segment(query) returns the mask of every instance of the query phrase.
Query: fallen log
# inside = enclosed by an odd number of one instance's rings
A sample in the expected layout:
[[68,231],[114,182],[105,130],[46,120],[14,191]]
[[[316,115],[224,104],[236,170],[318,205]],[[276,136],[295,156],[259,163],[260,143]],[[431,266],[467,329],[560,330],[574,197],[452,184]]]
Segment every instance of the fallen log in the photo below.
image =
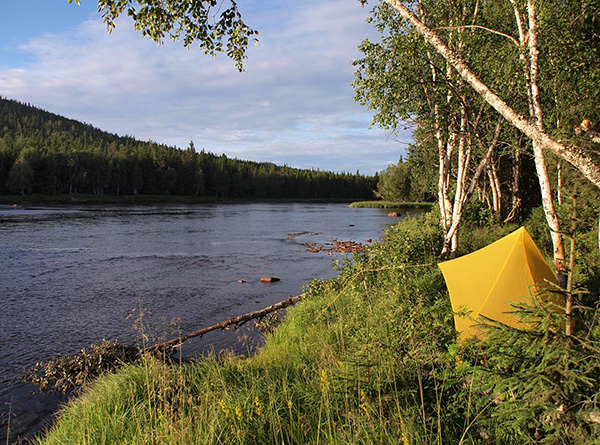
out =
[[[86,383],[96,378],[105,372],[110,372],[127,363],[134,363],[141,357],[144,352],[134,346],[123,345],[116,341],[110,341],[103,340],[101,345],[92,345],[78,353],[58,356],[45,362],[39,362],[25,375],[21,377],[22,380],[36,384],[40,390],[53,390],[64,394],[71,390],[80,388]],[[261,319],[269,314],[288,307],[300,301],[306,294],[302,294],[286,299],[263,309],[237,316],[185,335],[145,348],[146,352],[155,353],[159,357],[168,361],[172,356],[163,353],[168,349],[172,350],[182,346],[183,342],[192,338],[200,336],[217,329],[225,329],[232,325],[239,327],[252,319]],[[0,384],[5,382],[1,379]]]
[[163,342],[151,346],[146,349],[149,353],[169,349],[175,349],[181,347],[184,342],[193,338],[201,336],[209,332],[220,329],[224,329],[232,325],[239,327],[251,320],[256,319],[260,319],[264,317],[268,314],[295,304],[303,298],[306,294],[301,294],[296,296],[287,298],[287,299],[267,307],[260,310],[233,317],[226,320],[198,330],[186,335],[182,336]]

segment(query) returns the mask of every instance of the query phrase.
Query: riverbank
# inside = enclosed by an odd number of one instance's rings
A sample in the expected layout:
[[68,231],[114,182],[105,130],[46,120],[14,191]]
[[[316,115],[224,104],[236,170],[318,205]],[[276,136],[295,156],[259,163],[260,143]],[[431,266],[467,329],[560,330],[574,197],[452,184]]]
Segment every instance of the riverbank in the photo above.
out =
[[230,198],[206,196],[148,195],[121,195],[123,196],[78,194],[54,195],[35,195],[0,195],[0,205],[93,205],[97,204],[134,205],[177,204],[198,204],[221,203],[345,203],[352,202],[352,199],[342,199],[336,198],[328,199],[324,198],[314,199],[292,198],[254,199]]
[[[58,354],[70,354],[106,338],[129,345],[136,344],[140,337],[130,313],[144,309],[145,333],[154,340],[167,338],[178,329],[187,332],[240,314],[257,310],[301,292],[303,286],[314,278],[328,279],[338,274],[331,266],[341,248],[354,247],[337,245],[335,239],[366,244],[365,239],[380,239],[396,219],[388,218],[385,211],[348,209],[347,204],[293,203],[209,203],[205,204],[115,205],[43,205],[0,208],[0,295],[5,296],[0,317],[0,380],[16,377],[39,361],[45,361]],[[5,442],[10,410],[12,439],[35,431],[35,422],[55,408],[53,399],[46,405],[46,394],[30,396],[34,388],[0,383],[0,441]],[[256,330],[245,329],[235,332],[218,331],[186,344],[185,357],[199,356],[212,350],[232,349],[241,354],[263,340]],[[277,283],[261,283],[263,275],[281,278]],[[310,252],[308,245],[324,246],[321,252]]]
[[382,201],[357,201],[349,204],[349,207],[354,208],[371,208],[394,209],[431,209],[435,203],[423,202],[404,202]]
[[[434,214],[401,222],[388,233],[385,243],[374,245],[345,266],[337,279],[311,282],[303,302],[289,310],[285,320],[267,337],[265,346],[249,359],[236,356],[202,359],[190,364],[168,365],[150,357],[99,379],[62,412],[56,425],[40,444],[121,444],[130,443],[191,444],[350,443],[373,444],[494,443],[511,444],[536,443],[593,443],[599,432],[593,400],[600,377],[600,357],[589,352],[600,343],[597,315],[591,314],[580,325],[581,341],[566,343],[558,315],[552,316],[541,307],[528,308],[527,317],[539,320],[533,331],[521,331],[498,325],[488,331],[486,339],[456,344],[452,313],[444,281],[436,264],[442,237]],[[476,249],[512,231],[515,227],[487,229],[466,224],[461,240],[462,254]],[[541,225],[538,219],[526,222],[534,238]],[[548,247],[542,238],[535,237],[542,250]]]

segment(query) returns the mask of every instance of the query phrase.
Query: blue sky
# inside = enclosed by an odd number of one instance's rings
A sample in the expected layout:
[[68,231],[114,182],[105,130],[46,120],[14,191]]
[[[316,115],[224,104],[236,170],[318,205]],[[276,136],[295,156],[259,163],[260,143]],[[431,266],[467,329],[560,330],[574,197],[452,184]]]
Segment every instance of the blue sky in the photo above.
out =
[[136,33],[127,18],[120,19],[114,32],[108,35],[93,0],[81,0],[81,7],[65,0],[1,0],[0,5],[0,95],[33,104],[49,111],[86,122],[109,132],[185,147],[193,140],[196,147],[238,158],[287,164],[296,167],[373,173],[398,160],[410,138],[409,131],[394,138],[387,132],[369,126],[373,114],[353,101],[351,61],[361,56],[356,47],[364,37],[376,37],[365,19],[369,13],[355,0],[239,0],[238,5],[248,24],[260,31],[258,46],[249,49],[244,72],[239,74],[232,62],[222,55],[213,60],[197,48],[185,49],[169,40],[160,46]]

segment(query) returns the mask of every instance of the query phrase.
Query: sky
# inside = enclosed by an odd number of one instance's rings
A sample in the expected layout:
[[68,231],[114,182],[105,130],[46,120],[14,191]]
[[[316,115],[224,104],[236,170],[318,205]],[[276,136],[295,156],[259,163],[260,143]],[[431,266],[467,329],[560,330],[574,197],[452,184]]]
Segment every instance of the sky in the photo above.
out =
[[365,21],[370,10],[360,7],[358,0],[238,0],[238,6],[247,24],[260,32],[258,46],[250,45],[242,74],[238,72],[233,62],[223,55],[213,58],[207,56],[197,47],[186,49],[176,42],[166,41],[161,46],[137,33],[128,18],[119,19],[116,29],[109,35],[93,0],[81,0],[80,6],[65,0],[0,0],[0,95],[34,105],[57,114],[88,123],[109,132],[186,148],[193,139],[196,148],[241,159],[273,162],[295,167],[372,174],[397,161],[412,140],[409,131],[395,136],[370,125],[373,112],[353,101],[353,59],[361,58],[357,46],[365,37],[376,38],[375,31]]

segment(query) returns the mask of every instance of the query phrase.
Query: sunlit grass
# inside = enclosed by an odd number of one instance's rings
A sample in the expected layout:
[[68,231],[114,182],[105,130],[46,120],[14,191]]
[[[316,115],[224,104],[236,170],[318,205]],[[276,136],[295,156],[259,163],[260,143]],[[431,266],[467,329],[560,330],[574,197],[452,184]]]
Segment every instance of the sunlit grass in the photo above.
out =
[[[56,425],[37,443],[46,444],[443,444],[536,443],[525,429],[517,433],[512,424],[499,424],[493,412],[502,408],[483,367],[497,350],[488,344],[488,358],[482,356],[481,345],[466,349],[456,343],[453,316],[443,279],[435,264],[442,237],[434,214],[420,218],[403,221],[390,231],[384,244],[375,244],[345,265],[337,280],[315,281],[308,286],[306,299],[288,310],[285,320],[267,337],[265,346],[250,357],[212,357],[185,364],[169,363],[147,356],[137,365],[126,366],[115,374],[103,376],[61,412]],[[465,244],[475,249],[502,236],[504,229],[495,231],[471,230]],[[585,425],[575,431],[587,441],[593,432]],[[502,355],[513,344],[499,344]],[[540,430],[551,427],[540,420]]]
[[[402,270],[370,271],[380,267],[381,246],[376,246],[371,254],[363,254],[357,263],[347,265],[338,280],[311,283],[306,301],[290,310],[284,321],[267,339],[266,345],[251,357],[206,358],[189,364],[167,364],[147,356],[140,365],[125,367],[117,373],[102,377],[61,413],[57,424],[40,443],[53,444],[86,443],[196,443],[200,444],[239,443],[400,443],[420,435],[412,432],[414,420],[403,394],[394,386],[398,379],[398,362],[407,359],[394,348],[400,338],[396,317],[407,303],[414,300],[414,289],[399,283],[411,273]],[[418,272],[432,278],[440,274],[436,268],[430,267]],[[428,289],[434,294],[441,293],[441,281],[433,279],[434,289]]]
[[352,202],[348,207],[355,208],[372,208],[395,209],[429,209],[433,207],[434,203],[422,202],[405,202],[383,201],[375,200],[373,201],[362,201]]

